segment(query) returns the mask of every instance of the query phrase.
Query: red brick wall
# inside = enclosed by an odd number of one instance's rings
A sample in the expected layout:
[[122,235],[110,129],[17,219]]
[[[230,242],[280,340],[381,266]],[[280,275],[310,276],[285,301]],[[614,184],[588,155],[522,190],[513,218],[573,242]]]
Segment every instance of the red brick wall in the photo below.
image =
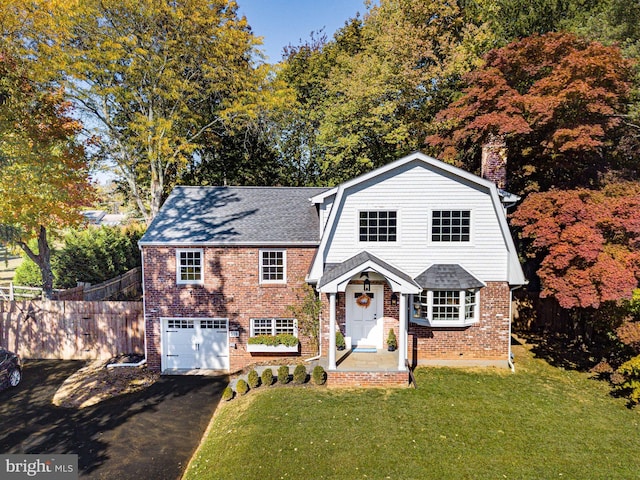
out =
[[[408,355],[416,364],[425,359],[498,360],[507,360],[510,339],[509,334],[509,314],[510,290],[508,284],[503,282],[488,282],[486,287],[481,289],[479,310],[480,322],[469,327],[441,328],[424,327],[409,323]],[[398,335],[398,306],[392,306],[390,299],[392,291],[385,285],[384,312],[384,337],[385,345],[389,329],[393,328]],[[323,356],[328,356],[329,336],[329,317],[328,294],[323,297],[322,336]],[[341,329],[345,320],[345,295],[341,293],[337,295],[336,310],[337,322]]]
[[509,310],[510,290],[507,283],[499,282],[488,282],[486,287],[480,290],[480,321],[468,327],[452,328],[437,328],[425,327],[410,323],[409,330],[408,350],[409,358],[414,360],[414,364],[426,359],[465,360],[477,359],[482,360],[506,360],[508,356],[509,344]]
[[[248,247],[204,247],[204,285],[177,285],[176,280],[176,249],[169,247],[143,247],[148,366],[159,370],[161,366],[161,317],[208,317],[229,318],[229,330],[239,330],[240,338],[229,338],[230,343],[236,343],[237,348],[230,348],[230,372],[237,371],[251,363],[275,358],[246,352],[246,345],[250,332],[250,319],[258,317],[293,317],[287,307],[297,302],[298,288],[303,285],[316,249],[305,247],[286,247],[287,285],[259,285],[259,249]],[[314,353],[313,348],[306,339],[301,338],[301,355],[310,355]]]
[[405,386],[409,385],[409,372],[368,372],[346,371],[332,371],[327,373],[327,387],[382,387]]

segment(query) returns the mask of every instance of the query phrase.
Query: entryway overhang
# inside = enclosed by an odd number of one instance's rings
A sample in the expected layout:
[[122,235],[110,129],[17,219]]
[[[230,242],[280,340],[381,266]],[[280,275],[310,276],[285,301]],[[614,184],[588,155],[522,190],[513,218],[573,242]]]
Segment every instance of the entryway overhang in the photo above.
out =
[[324,293],[332,293],[345,292],[347,286],[354,276],[367,271],[376,273],[384,277],[393,292],[407,295],[420,293],[422,287],[407,274],[370,253],[365,251],[356,255],[341,263],[333,265],[327,269],[320,279],[317,286],[318,291]]
[[398,317],[398,359],[397,368],[399,372],[407,369],[406,363],[407,355],[407,331],[408,319],[407,296],[420,293],[422,287],[406,273],[382,260],[369,252],[363,251],[343,262],[328,267],[318,282],[316,288],[319,292],[329,294],[329,337],[328,370],[336,370],[336,298],[338,293],[346,292],[347,287],[352,280],[362,272],[375,272],[383,277],[393,292],[399,294]]

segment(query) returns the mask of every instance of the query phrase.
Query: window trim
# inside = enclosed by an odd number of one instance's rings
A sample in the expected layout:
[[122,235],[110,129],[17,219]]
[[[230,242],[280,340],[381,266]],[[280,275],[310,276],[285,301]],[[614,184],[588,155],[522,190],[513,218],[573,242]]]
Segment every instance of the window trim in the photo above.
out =
[[[189,248],[185,249],[176,249],[176,283],[179,285],[200,285],[204,284],[204,250],[200,248]],[[191,253],[198,253],[200,257],[200,278],[191,280],[187,279],[183,279],[181,273],[182,267],[181,258],[181,254],[186,252]]]
[[[396,246],[400,244],[400,210],[397,208],[372,208],[368,209],[360,209],[357,211],[356,226],[356,236],[358,243],[374,245],[392,245]],[[395,229],[395,240],[386,240],[382,241],[378,240],[362,240],[361,237],[360,227],[361,213],[370,213],[372,212],[381,213],[379,212],[394,213],[396,222]]]
[[[427,301],[426,305],[420,301],[420,294],[412,296],[411,304],[410,320],[414,319],[426,321],[430,327],[460,327],[473,325],[479,322],[479,312],[481,288],[471,288],[469,289],[449,289],[445,290],[437,289],[426,290],[427,297]],[[434,291],[445,292],[457,292],[458,302],[456,306],[458,309],[458,318],[454,320],[444,320],[440,319],[434,320],[433,315],[433,309],[434,305],[433,301],[434,295]],[[466,317],[467,312],[466,295],[468,291],[474,291],[473,316],[468,318]],[[426,315],[416,316],[416,304],[419,304],[421,309],[426,308]]]
[[[271,322],[271,336],[275,336],[281,333],[291,333],[289,332],[277,332],[277,320],[293,320],[293,335],[298,339],[298,322],[296,318],[290,317],[250,317],[250,337],[254,337],[258,335],[255,334],[255,321],[260,320],[264,321],[267,320]],[[263,333],[259,335],[269,335]]]
[[[430,210],[428,231],[428,240],[430,244],[437,245],[456,245],[461,244],[468,245],[473,243],[473,210],[470,208],[451,208],[444,207],[440,208],[433,208]],[[434,240],[434,235],[433,231],[434,225],[434,213],[437,212],[469,212],[469,240]]]
[[[287,249],[259,249],[259,284],[263,285],[264,284],[268,285],[271,284],[282,285],[287,283]],[[272,252],[281,252],[283,257],[283,263],[282,267],[283,273],[283,278],[274,280],[264,278],[264,272],[263,267],[265,266],[263,263],[263,254]]]

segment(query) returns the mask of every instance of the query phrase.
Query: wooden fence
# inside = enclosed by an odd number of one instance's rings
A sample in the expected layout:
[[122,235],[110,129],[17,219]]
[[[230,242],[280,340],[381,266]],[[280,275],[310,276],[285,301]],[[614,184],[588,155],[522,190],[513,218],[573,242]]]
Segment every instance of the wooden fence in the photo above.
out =
[[122,353],[144,353],[144,332],[142,302],[102,302],[34,300],[28,301],[0,302],[0,345],[20,354],[22,358],[36,359],[107,359]]

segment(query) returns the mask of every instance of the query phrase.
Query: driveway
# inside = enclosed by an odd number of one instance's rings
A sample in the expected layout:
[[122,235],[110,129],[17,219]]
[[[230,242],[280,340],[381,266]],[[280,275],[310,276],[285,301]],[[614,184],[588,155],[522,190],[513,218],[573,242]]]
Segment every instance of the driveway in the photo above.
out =
[[17,388],[0,391],[0,453],[73,453],[79,455],[80,478],[95,479],[144,480],[148,479],[171,480],[180,478],[199,442],[219,401],[228,380],[226,376],[211,377],[203,376],[164,376],[152,386],[143,391],[108,400],[97,405],[79,410],[59,408],[52,405],[51,400],[59,385],[70,375],[83,366],[84,362],[76,361],[38,360],[25,362],[23,381]]

